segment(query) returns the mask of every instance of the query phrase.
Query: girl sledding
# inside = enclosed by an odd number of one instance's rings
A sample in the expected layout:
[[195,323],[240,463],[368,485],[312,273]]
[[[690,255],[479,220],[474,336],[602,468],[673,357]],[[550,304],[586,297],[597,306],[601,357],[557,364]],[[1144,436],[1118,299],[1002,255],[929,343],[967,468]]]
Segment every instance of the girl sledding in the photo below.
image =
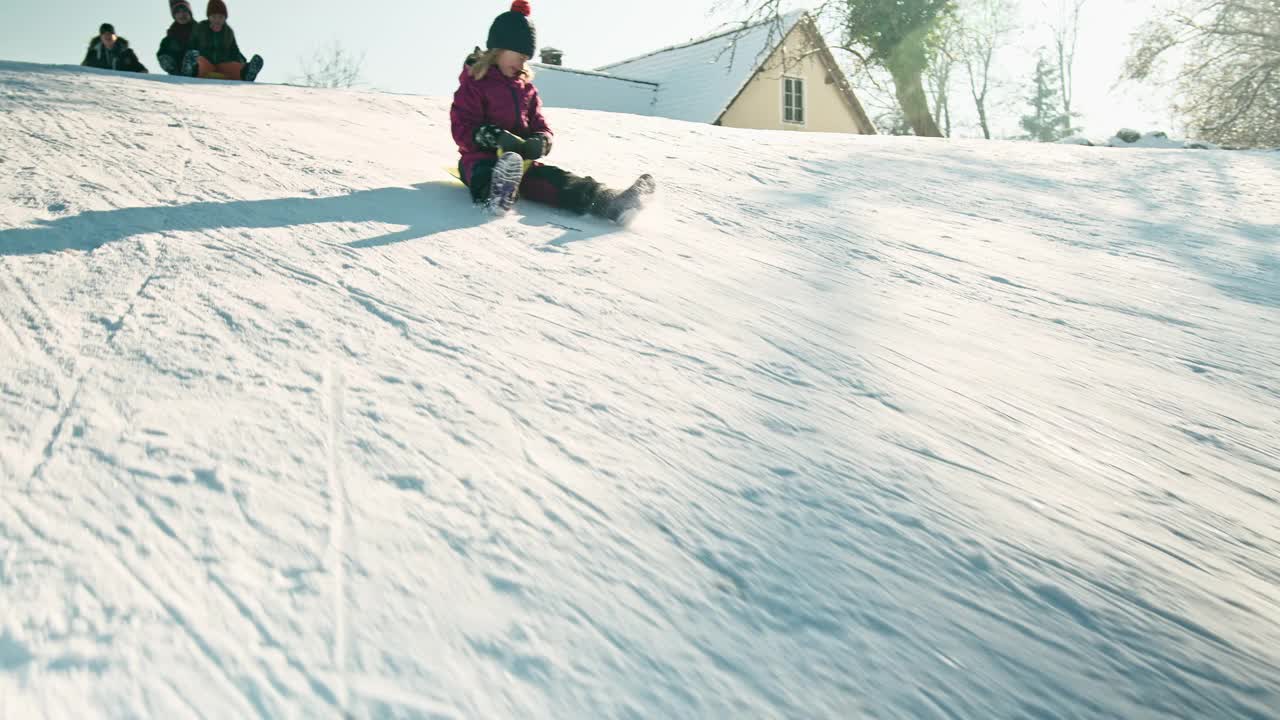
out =
[[542,112],[541,102],[527,64],[536,51],[536,28],[529,20],[530,6],[527,0],[515,0],[510,9],[492,21],[485,50],[476,49],[466,60],[451,109],[451,131],[460,151],[459,176],[471,192],[472,199],[499,214],[510,210],[518,196],[580,214],[588,214],[625,225],[631,221],[656,190],[656,183],[650,174],[641,175],[628,189],[617,191],[606,187],[590,177],[581,177],[560,168],[539,162],[552,151],[555,137]]

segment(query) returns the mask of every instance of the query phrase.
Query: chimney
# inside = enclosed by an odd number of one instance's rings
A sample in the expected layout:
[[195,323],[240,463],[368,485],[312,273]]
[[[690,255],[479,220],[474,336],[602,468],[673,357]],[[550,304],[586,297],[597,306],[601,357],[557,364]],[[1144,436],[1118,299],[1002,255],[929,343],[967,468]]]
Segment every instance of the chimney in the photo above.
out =
[[550,47],[542,48],[541,55],[541,60],[542,64],[552,66],[561,66],[563,63],[563,51]]

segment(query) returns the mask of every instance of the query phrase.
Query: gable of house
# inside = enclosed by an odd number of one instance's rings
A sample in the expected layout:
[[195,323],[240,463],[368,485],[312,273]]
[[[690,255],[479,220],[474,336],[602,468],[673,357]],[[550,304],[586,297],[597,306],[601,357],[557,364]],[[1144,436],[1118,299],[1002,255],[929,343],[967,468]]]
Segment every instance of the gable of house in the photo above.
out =
[[731,127],[873,134],[875,129],[811,20],[806,18],[786,36],[716,122]]

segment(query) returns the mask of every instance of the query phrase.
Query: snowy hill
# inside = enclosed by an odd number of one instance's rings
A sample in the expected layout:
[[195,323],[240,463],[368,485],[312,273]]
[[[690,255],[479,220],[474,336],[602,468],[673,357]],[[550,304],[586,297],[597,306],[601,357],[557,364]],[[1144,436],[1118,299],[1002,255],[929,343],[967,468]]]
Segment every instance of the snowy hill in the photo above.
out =
[[455,161],[444,99],[142,78],[11,63],[0,67],[0,718],[605,718],[1280,718],[1280,156],[1258,153],[1105,150],[1081,147],[766,133],[555,109],[556,162],[619,185],[648,170],[664,183],[666,203],[627,232],[529,205],[520,217],[494,221],[473,209],[442,169]]

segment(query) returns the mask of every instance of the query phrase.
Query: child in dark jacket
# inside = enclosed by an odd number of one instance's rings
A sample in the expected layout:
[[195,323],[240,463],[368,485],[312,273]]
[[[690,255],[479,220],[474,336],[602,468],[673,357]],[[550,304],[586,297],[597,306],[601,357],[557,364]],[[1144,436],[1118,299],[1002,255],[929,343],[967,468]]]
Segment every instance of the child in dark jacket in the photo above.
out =
[[192,9],[189,0],[168,0],[173,21],[160,45],[157,54],[157,62],[170,75],[179,75],[184,56],[192,49],[192,37],[195,26]]
[[81,65],[94,68],[141,73],[148,73],[147,69],[142,65],[126,39],[115,34],[114,27],[109,23],[105,23],[100,26],[99,35],[91,39],[86,55]]
[[184,58],[181,74],[206,78],[242,80],[251,82],[255,80],[263,65],[262,57],[256,54],[248,63],[238,47],[234,31],[227,23],[228,11],[224,0],[209,0],[206,13],[207,19],[197,24],[192,33],[192,48]]
[[621,192],[611,190],[589,177],[580,177],[559,168],[536,162],[550,153],[554,136],[541,111],[541,102],[526,65],[536,50],[536,29],[528,19],[531,10],[527,0],[515,0],[510,11],[497,16],[490,29],[486,51],[476,50],[466,61],[451,109],[452,133],[460,151],[459,171],[474,200],[497,212],[505,212],[513,206],[517,193],[529,199],[582,214],[587,213],[623,224],[629,222],[656,188],[652,176],[643,174],[630,188]]

